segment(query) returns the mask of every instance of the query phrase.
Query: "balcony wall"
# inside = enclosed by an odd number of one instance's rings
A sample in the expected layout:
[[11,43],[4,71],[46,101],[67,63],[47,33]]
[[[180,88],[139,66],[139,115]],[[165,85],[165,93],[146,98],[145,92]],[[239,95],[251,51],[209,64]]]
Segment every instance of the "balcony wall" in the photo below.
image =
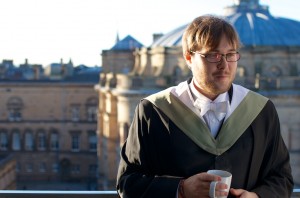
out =
[[[118,198],[116,191],[26,191],[20,191],[0,190],[0,197],[3,198]],[[291,198],[300,198],[300,189],[294,189],[294,192]]]

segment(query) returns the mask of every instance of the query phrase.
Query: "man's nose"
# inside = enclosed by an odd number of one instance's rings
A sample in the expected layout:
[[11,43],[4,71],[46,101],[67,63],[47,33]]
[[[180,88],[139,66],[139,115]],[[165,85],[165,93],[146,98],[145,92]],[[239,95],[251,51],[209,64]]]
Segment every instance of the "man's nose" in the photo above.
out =
[[226,55],[222,55],[220,62],[218,62],[217,68],[219,69],[223,69],[228,66],[228,61],[226,59]]

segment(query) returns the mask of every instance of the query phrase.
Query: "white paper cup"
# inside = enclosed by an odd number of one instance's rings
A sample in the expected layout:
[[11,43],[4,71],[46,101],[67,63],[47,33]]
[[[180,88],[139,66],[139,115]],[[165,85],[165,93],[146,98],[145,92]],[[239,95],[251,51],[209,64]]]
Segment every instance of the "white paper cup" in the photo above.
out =
[[217,175],[221,177],[221,181],[215,181],[211,182],[210,187],[209,196],[212,198],[227,198],[227,196],[215,196],[215,191],[216,185],[218,182],[227,184],[228,189],[223,190],[229,192],[230,187],[231,183],[232,175],[231,173],[223,170],[210,170],[206,172],[209,174],[216,175]]

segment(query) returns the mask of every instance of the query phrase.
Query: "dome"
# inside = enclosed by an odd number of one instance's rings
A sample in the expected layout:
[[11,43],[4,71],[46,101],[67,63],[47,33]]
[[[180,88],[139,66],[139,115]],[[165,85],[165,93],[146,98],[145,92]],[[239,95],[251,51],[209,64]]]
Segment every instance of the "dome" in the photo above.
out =
[[[293,20],[279,17],[275,17],[270,14],[268,6],[264,6],[260,5],[258,0],[235,0],[235,5],[224,8],[224,13],[225,13],[223,17],[233,24],[239,35],[241,41],[244,46],[300,46],[300,22]],[[171,47],[172,46],[181,46],[181,38],[184,31],[188,24],[186,24],[168,33],[157,40],[151,45],[152,47],[159,46]]]

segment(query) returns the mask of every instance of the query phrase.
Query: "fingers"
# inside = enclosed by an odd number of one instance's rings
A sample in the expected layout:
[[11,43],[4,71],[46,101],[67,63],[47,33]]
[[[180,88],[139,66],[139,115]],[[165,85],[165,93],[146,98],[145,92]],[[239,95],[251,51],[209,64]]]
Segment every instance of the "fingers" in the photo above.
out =
[[230,191],[231,194],[238,197],[243,198],[259,198],[257,194],[253,192],[249,192],[243,189],[235,189],[231,188]]
[[216,186],[215,190],[215,194],[217,197],[224,196],[228,196],[228,189],[227,191],[225,190],[229,188],[228,187],[228,185],[224,183],[217,183]]
[[229,186],[227,184],[219,182],[221,181],[221,177],[216,175],[210,174],[203,172],[190,177],[186,179],[185,180],[184,185],[184,189],[186,197],[207,197],[210,193],[210,187],[212,182],[215,181],[216,183],[214,188],[215,190],[215,194],[217,197],[224,196],[228,196],[228,190]]
[[217,191],[216,189],[215,194],[216,197],[228,196],[228,192],[226,191]]
[[205,173],[199,173],[198,175],[200,180],[208,182],[217,181],[221,181],[221,177],[216,175]]
[[[214,175],[209,174],[205,172],[203,172],[190,177],[185,180],[185,191],[186,197],[206,197],[209,195],[210,185],[212,181],[220,181],[221,179],[221,177]],[[224,188],[224,184],[220,184],[218,183],[216,187],[216,189]]]
[[240,189],[235,189],[231,188],[230,191],[230,193],[236,196],[241,196],[245,191],[246,190]]
[[216,190],[226,190],[228,188],[227,184],[223,183],[217,183],[216,188]]

